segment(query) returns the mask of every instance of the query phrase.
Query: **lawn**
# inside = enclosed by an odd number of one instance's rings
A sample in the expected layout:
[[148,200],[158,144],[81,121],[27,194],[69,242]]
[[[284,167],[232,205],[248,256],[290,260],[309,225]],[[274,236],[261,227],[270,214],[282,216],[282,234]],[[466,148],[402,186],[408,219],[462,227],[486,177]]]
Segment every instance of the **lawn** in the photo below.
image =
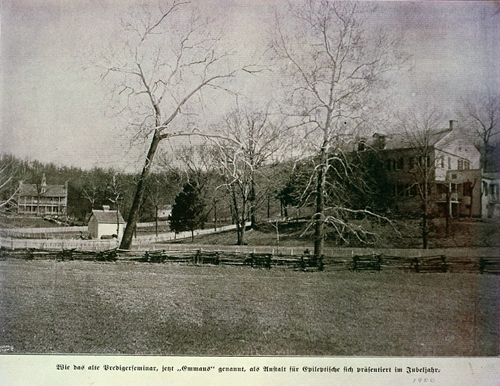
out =
[[499,356],[499,276],[471,274],[424,274],[393,272],[370,273],[334,272],[302,272],[278,269],[267,270],[242,267],[134,263],[130,262],[102,263],[81,261],[25,260],[7,258],[0,261],[0,347],[9,347],[13,353],[86,353],[226,356],[230,355],[437,356]]
[[7,216],[0,213],[0,228],[6,228],[4,229],[13,228],[45,228],[58,227],[58,225],[52,222],[45,220],[41,217],[25,216],[27,217],[15,215]]
[[[452,248],[491,247],[500,246],[500,229],[498,219],[455,219],[450,226],[448,235],[446,235],[445,219],[435,219],[430,227],[429,244],[430,248]],[[348,242],[340,240],[335,232],[328,233],[325,242],[325,247],[329,248],[346,247],[402,248],[421,248],[422,244],[420,224],[420,220],[412,220],[408,219],[395,221],[393,225],[357,222],[366,229],[377,234],[377,238],[372,239],[370,244],[362,243],[354,237],[349,238]],[[312,250],[314,243],[313,229],[304,233],[307,223],[290,221],[279,225],[279,245],[283,247],[308,247]],[[245,243],[251,246],[267,245],[272,246],[277,245],[277,234],[275,224],[267,223],[259,223],[256,229],[248,230],[245,235]],[[177,243],[186,243],[224,245],[234,245],[238,239],[235,231],[228,231],[223,233],[195,236],[194,241],[187,239],[178,240]]]

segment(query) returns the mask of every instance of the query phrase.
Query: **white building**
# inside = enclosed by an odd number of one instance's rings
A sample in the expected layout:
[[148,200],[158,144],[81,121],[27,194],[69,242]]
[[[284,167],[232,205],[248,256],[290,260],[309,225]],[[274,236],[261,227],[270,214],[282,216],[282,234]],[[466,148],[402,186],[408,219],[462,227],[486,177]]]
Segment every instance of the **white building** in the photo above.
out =
[[500,217],[500,173],[484,173],[482,177],[482,218],[496,218]]
[[171,215],[172,209],[172,205],[165,205],[161,206],[158,206],[157,211],[157,218],[160,219],[169,219],[167,218]]
[[103,206],[103,210],[99,210],[93,209],[88,222],[88,231],[92,238],[97,239],[104,237],[118,237],[119,241],[122,238],[125,226],[125,222],[121,214],[116,210],[110,210],[108,206]]
[[481,208],[481,183],[480,154],[466,133],[456,127],[456,121],[450,120],[448,128],[427,131],[420,133],[411,133],[403,132],[384,135],[375,133],[371,142],[364,140],[362,144],[362,149],[372,148],[377,150],[385,165],[390,195],[396,202],[399,208],[418,208],[420,201],[418,194],[417,185],[423,186],[425,179],[429,185],[429,196],[437,205],[442,214],[448,213],[452,216],[480,217],[482,213]]
[[17,196],[18,208],[18,213],[24,215],[49,216],[64,216],[67,214],[68,184],[62,185],[47,185],[45,175],[43,172],[42,180],[40,184],[25,184],[20,180]]

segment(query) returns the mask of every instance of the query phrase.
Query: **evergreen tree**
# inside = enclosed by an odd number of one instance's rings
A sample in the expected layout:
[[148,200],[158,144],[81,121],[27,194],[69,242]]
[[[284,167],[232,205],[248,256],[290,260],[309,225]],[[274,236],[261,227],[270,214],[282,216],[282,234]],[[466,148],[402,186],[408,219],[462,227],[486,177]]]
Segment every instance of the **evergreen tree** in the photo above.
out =
[[186,183],[184,186],[182,191],[178,194],[172,207],[172,212],[169,221],[171,230],[177,233],[183,231],[190,230],[193,238],[194,238],[194,230],[198,227],[203,227],[203,214],[205,207],[204,201],[202,199],[199,188],[191,183]]

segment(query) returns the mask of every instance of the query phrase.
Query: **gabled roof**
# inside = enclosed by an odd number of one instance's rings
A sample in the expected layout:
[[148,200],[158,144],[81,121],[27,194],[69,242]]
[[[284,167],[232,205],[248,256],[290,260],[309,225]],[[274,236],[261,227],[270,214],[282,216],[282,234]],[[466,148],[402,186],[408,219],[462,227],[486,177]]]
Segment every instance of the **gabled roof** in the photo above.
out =
[[[115,210],[97,210],[93,209],[91,217],[94,215],[98,223],[103,224],[116,224],[117,222],[117,211]],[[120,224],[124,224],[125,222],[121,214],[121,213],[118,212],[118,219]]]
[[[41,196],[46,197],[67,197],[67,191],[65,185],[48,185],[44,188],[46,189],[44,193],[40,193]],[[35,184],[20,184],[19,196],[38,196],[37,185]]]
[[429,131],[425,136],[419,136],[416,133],[414,137],[405,133],[395,133],[386,135],[374,134],[374,139],[367,145],[376,147],[377,137],[385,136],[385,145],[382,149],[386,150],[407,149],[421,147],[425,144],[427,146],[432,147],[440,142],[453,131],[449,129],[445,129]]

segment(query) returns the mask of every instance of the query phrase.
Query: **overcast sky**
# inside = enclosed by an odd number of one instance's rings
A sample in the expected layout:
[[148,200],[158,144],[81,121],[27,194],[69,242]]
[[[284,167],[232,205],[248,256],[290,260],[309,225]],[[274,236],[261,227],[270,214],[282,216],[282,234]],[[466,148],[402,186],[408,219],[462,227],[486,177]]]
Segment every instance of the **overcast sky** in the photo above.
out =
[[[105,41],[117,27],[120,19],[127,11],[124,0],[7,0],[2,2],[1,15],[1,89],[0,152],[9,153],[24,158],[88,168],[95,166],[113,167],[131,170],[143,162],[142,147],[129,148],[129,133],[123,130],[124,121],[110,115],[104,86],[98,82],[97,71],[85,70],[85,51]],[[500,15],[498,2],[468,1],[439,2],[425,1],[412,2],[393,1],[381,3],[376,23],[405,31],[407,51],[413,54],[413,69],[398,76],[398,99],[404,106],[419,100],[428,100],[439,105],[449,120],[455,118],[453,111],[460,98],[468,93],[483,90],[488,87],[499,91],[500,79]],[[202,2],[215,15],[224,13],[229,30],[238,42],[237,50],[248,52],[265,43],[267,27],[273,19],[273,4],[279,8],[283,6],[283,1],[227,0]]]

